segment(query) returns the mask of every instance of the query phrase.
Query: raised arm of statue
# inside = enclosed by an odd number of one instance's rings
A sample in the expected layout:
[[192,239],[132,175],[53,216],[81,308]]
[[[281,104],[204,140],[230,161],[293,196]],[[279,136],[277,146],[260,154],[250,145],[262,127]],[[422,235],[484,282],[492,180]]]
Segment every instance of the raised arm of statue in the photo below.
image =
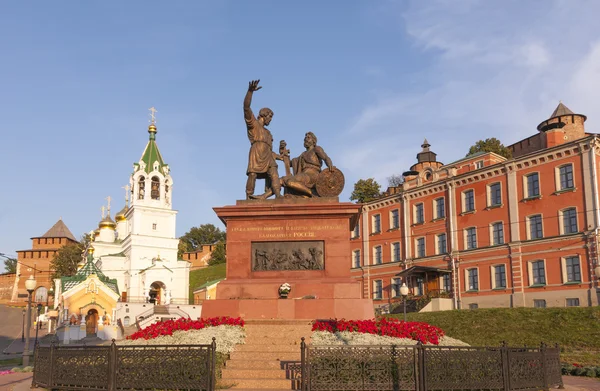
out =
[[249,85],[247,93],[245,97],[243,106],[244,108],[244,116],[247,123],[254,119],[254,115],[251,109],[251,104],[253,92],[263,88],[258,86],[259,80],[254,80],[250,82],[249,81]]
[[330,171],[333,170],[333,165],[331,160],[325,152],[320,146],[315,146],[315,152],[320,159],[324,161],[327,166],[330,170]]

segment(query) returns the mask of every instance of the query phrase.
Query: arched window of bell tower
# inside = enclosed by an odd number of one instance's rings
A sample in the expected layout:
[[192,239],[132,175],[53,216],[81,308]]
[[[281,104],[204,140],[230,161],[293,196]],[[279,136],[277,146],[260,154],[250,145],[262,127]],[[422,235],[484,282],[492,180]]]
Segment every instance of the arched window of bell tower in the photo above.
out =
[[154,176],[151,180],[151,199],[155,200],[159,200],[160,198],[160,181],[158,177]]
[[143,199],[145,198],[145,178],[144,176],[140,176],[138,180],[138,199],[142,200]]

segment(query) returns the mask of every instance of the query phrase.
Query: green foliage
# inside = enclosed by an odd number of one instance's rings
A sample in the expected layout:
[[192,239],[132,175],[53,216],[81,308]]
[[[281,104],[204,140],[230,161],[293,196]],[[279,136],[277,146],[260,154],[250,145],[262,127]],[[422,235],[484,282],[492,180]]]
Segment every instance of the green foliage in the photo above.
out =
[[466,156],[469,156],[479,152],[493,152],[508,159],[512,158],[512,151],[508,148],[503,145],[498,139],[494,138],[489,138],[484,140],[480,140],[475,143],[475,145],[471,146]]
[[180,238],[180,244],[178,248],[178,257],[181,257],[184,252],[195,251],[199,249],[204,244],[213,244],[221,241],[225,241],[226,237],[226,234],[218,228],[212,224],[203,224],[198,227],[193,227]]
[[[475,311],[461,310],[445,311],[422,313],[408,313],[408,320],[424,322],[440,327],[445,331],[447,335],[475,346],[499,345],[502,341],[506,341],[510,346],[538,346],[542,341],[549,345],[559,344],[561,348],[561,360],[570,363],[578,363],[583,365],[600,366],[600,307],[580,307],[576,308],[480,308]],[[402,314],[395,314],[390,317],[404,318]]]
[[199,286],[207,282],[220,279],[225,278],[226,274],[226,264],[222,263],[204,268],[190,271],[189,282],[190,296],[190,303],[193,303],[193,291]]
[[226,262],[226,250],[225,243],[221,241],[217,243],[217,244],[213,250],[213,251],[209,260],[208,261],[208,265],[212,266],[214,265],[221,264]]
[[371,201],[378,198],[380,195],[380,190],[381,186],[376,182],[374,178],[369,178],[365,180],[361,179],[357,181],[354,185],[354,189],[350,197],[350,201],[356,201],[359,203],[363,203]]
[[90,238],[88,234],[84,234],[78,243],[70,243],[60,248],[50,264],[51,269],[53,270],[52,278],[58,278],[66,276],[73,276],[77,271],[77,265],[83,261],[83,253],[89,244],[90,242]]
[[8,258],[4,260],[4,265],[5,273],[16,273],[17,265],[17,259],[12,258]]

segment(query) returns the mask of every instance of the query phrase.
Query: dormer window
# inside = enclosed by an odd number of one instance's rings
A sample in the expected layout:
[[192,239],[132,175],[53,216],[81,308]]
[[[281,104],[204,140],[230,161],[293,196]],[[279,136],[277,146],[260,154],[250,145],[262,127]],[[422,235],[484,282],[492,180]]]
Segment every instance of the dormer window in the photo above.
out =
[[141,175],[138,181],[138,199],[142,200],[143,198],[144,200],[145,192],[145,177]]
[[151,187],[151,199],[155,200],[159,200],[160,198],[160,182],[159,178],[155,176],[156,177],[152,177],[151,182],[152,180]]

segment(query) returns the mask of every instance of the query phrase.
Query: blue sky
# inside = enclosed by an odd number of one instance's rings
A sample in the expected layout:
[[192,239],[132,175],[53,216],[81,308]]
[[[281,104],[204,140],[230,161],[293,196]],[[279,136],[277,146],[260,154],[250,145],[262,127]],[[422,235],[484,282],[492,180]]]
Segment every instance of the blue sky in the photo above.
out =
[[313,131],[332,160],[346,175],[346,187],[340,198],[346,202],[357,179],[375,177],[385,188],[389,175],[402,173],[412,164],[425,136],[443,163],[463,157],[470,145],[481,138],[498,137],[507,145],[534,134],[536,126],[552,112],[560,99],[572,110],[588,115],[587,131],[597,132],[600,85],[600,31],[596,28],[600,3],[593,1],[483,1],[469,0],[393,1],[205,1],[0,2],[0,132],[4,166],[0,210],[0,252],[12,255],[31,246],[30,237],[42,234],[61,217],[76,236],[96,227],[105,197],[113,196],[113,211],[123,207],[124,186],[147,141],[148,107],[158,108],[158,145],[173,174],[173,205],[178,211],[178,236],[200,223],[220,224],[212,209],[244,198],[248,146],[242,112],[242,102],[249,80],[260,78],[263,88],[255,94],[253,109],[269,106],[275,113],[270,128],[276,141],[285,139],[294,156],[302,152],[303,133]]

